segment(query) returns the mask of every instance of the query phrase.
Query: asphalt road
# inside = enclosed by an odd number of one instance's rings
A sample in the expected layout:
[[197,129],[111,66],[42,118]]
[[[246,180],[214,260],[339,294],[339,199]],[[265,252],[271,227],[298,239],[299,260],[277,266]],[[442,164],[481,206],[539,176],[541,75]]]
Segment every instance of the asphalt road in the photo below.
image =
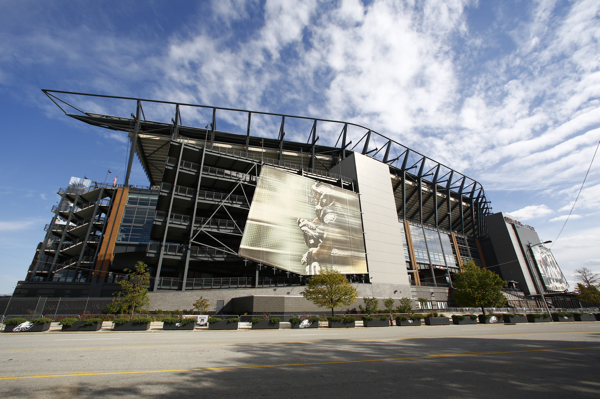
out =
[[218,397],[315,398],[323,397],[484,398],[600,398],[600,322],[508,325],[438,326],[339,329],[215,331],[122,333],[109,332],[85,333],[54,332],[42,333],[0,334],[0,398],[111,398],[115,397],[176,398],[190,396],[206,398]]

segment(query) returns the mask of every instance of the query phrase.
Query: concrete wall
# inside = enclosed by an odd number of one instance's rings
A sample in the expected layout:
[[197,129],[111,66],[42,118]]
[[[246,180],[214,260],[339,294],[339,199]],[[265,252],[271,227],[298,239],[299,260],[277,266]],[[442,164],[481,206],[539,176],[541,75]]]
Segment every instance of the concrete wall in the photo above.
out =
[[[209,300],[210,312],[215,312],[218,300],[223,300],[225,305],[222,312],[226,314],[236,312],[247,313],[302,313],[327,312],[328,309],[316,307],[312,302],[306,300],[301,294],[306,286],[282,287],[264,288],[182,291],[169,291],[149,292],[150,303],[149,310],[181,310],[193,308],[193,303],[201,296]],[[363,297],[374,297],[379,299],[379,306],[383,309],[383,300],[390,298],[395,298],[395,306],[399,305],[399,299],[405,297],[415,300],[421,297],[431,299],[431,292],[435,294],[435,301],[448,301],[448,292],[447,288],[423,287],[409,287],[407,292],[397,289],[397,285],[387,284],[353,284],[358,291],[359,297],[353,304],[336,308],[336,312],[358,311],[359,304],[364,306]]]

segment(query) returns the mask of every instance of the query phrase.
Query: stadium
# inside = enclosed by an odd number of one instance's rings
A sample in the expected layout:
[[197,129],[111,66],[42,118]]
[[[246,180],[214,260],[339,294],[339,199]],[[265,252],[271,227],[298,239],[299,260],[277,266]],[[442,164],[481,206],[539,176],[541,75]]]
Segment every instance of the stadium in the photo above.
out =
[[[428,299],[428,307],[439,309],[449,306],[453,277],[468,260],[493,271],[509,282],[507,299],[537,308],[543,295],[559,307],[572,307],[564,293],[569,287],[550,251],[544,247],[534,229],[505,214],[494,212],[480,182],[409,148],[368,127],[349,122],[156,100],[43,90],[47,97],[66,115],[94,127],[127,133],[130,147],[124,182],[101,183],[75,177],[57,192],[61,196],[25,279],[19,282],[13,296],[76,297],[111,297],[124,270],[142,260],[149,266],[152,307],[178,308],[200,294],[209,298],[216,311],[239,306],[249,312],[271,311],[284,312],[315,310],[299,295],[309,278],[325,266],[337,269],[356,285],[362,297]],[[132,165],[136,156],[148,179],[147,185],[130,185]],[[113,109],[112,115],[89,111],[85,109]],[[184,120],[207,121],[186,126]]]

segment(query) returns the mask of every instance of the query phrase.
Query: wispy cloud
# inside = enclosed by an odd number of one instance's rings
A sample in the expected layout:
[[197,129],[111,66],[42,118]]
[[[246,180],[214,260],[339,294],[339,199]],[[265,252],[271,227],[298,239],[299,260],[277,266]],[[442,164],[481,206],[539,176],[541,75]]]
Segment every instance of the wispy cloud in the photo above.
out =
[[32,228],[39,229],[41,224],[48,220],[45,219],[26,219],[22,220],[0,221],[0,232],[18,231],[32,229]]
[[563,215],[553,218],[549,220],[550,222],[563,221],[567,219],[572,220],[581,219],[582,217],[581,215],[573,214],[571,214],[569,218],[569,215]]
[[527,206],[521,209],[512,212],[508,212],[508,214],[520,220],[527,220],[534,219],[549,215],[553,213],[553,211],[545,205],[543,204],[541,205],[535,205]]

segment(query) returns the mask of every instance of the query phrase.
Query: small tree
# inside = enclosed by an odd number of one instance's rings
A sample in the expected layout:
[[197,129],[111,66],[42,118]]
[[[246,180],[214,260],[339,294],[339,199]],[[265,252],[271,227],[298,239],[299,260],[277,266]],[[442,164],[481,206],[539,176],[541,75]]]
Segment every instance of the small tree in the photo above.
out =
[[595,285],[585,286],[584,284],[578,283],[577,286],[576,293],[575,293],[578,300],[584,302],[595,304],[600,304],[600,291]]
[[385,312],[388,313],[393,313],[394,311],[395,300],[392,298],[388,298],[383,301],[383,303],[385,307]]
[[361,313],[369,314],[378,313],[379,311],[379,302],[377,298],[373,297],[371,298],[365,297],[363,299],[365,306],[359,305],[359,309]]
[[305,298],[311,301],[317,306],[330,308],[333,316],[334,314],[334,308],[344,305],[349,305],[354,302],[358,295],[357,291],[339,271],[326,267],[321,269],[321,273],[309,279],[306,289],[301,293]]
[[122,289],[116,293],[116,297],[113,303],[123,312],[131,312],[132,318],[135,311],[139,312],[142,308],[150,303],[148,296],[148,292],[147,287],[149,284],[150,275],[147,269],[149,267],[141,261],[138,261],[135,266],[135,270],[124,269],[128,279],[121,280],[118,283]]
[[506,303],[506,299],[502,293],[502,289],[505,283],[498,275],[486,269],[479,268],[474,262],[468,261],[464,266],[463,271],[455,275],[453,281],[455,288],[453,296],[459,305],[470,307],[480,307],[485,315],[485,307],[495,307],[502,306]]
[[404,297],[399,300],[399,304],[396,310],[400,313],[410,313],[412,310],[412,300],[409,298]]
[[200,295],[200,298],[194,302],[193,307],[201,314],[207,314],[209,309],[209,300]]
[[579,282],[578,287],[580,283],[586,288],[588,288],[592,286],[596,286],[600,285],[600,275],[585,267],[575,270],[576,278]]
[[417,299],[420,305],[420,307],[423,311],[424,310],[428,308],[428,304],[429,302],[427,298],[425,298],[421,297]]

